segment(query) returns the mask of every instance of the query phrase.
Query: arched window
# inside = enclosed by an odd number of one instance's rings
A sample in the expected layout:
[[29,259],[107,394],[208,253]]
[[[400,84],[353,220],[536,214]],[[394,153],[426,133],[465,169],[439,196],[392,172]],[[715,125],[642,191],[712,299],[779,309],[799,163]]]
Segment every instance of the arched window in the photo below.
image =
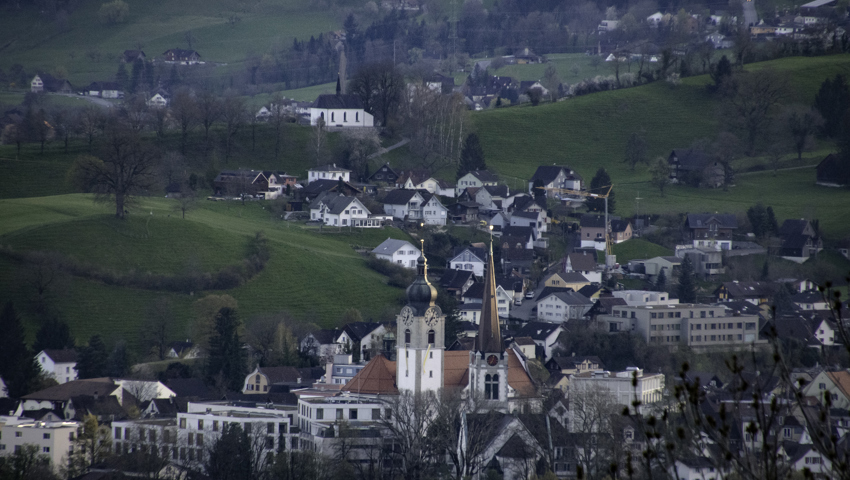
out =
[[331,112],[331,121],[334,122],[335,120],[335,112]]
[[485,399],[498,400],[499,396],[499,374],[492,374],[494,375],[487,374],[485,377]]
[[411,333],[410,329],[406,329],[405,332],[405,342],[406,344],[410,344],[411,342]]
[[359,122],[359,112],[355,112],[355,121]]
[[346,122],[347,122],[347,112],[343,112],[343,121]]
[[261,377],[260,375],[256,375],[255,379],[255,383],[259,384],[261,381]]
[[435,342],[435,332],[433,329],[428,331],[428,343],[433,345]]

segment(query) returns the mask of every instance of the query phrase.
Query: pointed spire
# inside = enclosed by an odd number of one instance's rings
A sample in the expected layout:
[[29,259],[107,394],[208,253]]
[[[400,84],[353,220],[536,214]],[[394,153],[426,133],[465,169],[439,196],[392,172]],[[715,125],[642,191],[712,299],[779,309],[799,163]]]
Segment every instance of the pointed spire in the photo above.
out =
[[499,353],[504,350],[501,336],[496,294],[495,269],[494,269],[492,236],[488,261],[488,269],[486,275],[483,300],[477,339],[477,351],[483,353]]

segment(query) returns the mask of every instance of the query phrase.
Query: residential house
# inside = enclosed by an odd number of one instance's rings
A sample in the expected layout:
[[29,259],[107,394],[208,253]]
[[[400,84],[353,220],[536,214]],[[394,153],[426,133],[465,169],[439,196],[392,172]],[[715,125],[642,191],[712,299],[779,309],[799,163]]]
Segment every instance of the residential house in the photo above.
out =
[[169,63],[185,65],[194,65],[203,63],[200,59],[201,57],[199,53],[190,49],[183,49],[175,48],[165,51],[163,54],[165,58],[165,63]]
[[443,289],[450,294],[459,299],[475,282],[475,276],[472,270],[446,268],[443,273],[440,279],[440,284]]
[[336,342],[341,332],[339,329],[322,329],[310,333],[304,336],[301,340],[299,346],[301,352],[310,355],[317,356],[324,364],[332,360],[333,355],[341,353],[341,346]]
[[565,189],[579,191],[583,189],[583,177],[575,171],[569,167],[565,166],[551,165],[553,166],[539,166],[529,181],[529,194],[534,195],[533,185],[539,181],[547,192],[547,197],[552,198],[565,196],[565,194],[558,191],[558,189]]
[[842,161],[838,154],[833,153],[826,156],[816,167],[816,184],[831,187],[839,187],[846,186],[850,181],[850,174],[847,173],[847,167],[842,165]]
[[498,185],[498,177],[494,174],[486,170],[482,170],[478,171],[473,171],[466,174],[459,178],[457,184],[458,192],[469,187],[480,188],[484,186],[494,186]]
[[519,249],[519,245],[523,248],[531,250],[534,248],[539,246],[545,249],[545,242],[541,246],[541,241],[546,239],[539,238],[535,232],[535,230],[530,227],[510,226],[503,227],[501,234],[500,240],[503,244],[507,242]]
[[448,206],[447,208],[452,221],[456,223],[472,223],[477,224],[479,216],[479,206],[476,202],[466,201],[464,202],[459,202]]
[[547,232],[548,228],[548,220],[545,211],[514,211],[510,219],[510,226],[531,227],[539,234]]
[[549,90],[542,85],[539,81],[520,81],[519,92],[526,94],[533,89],[539,90],[541,95],[545,97],[545,96],[549,95]]
[[314,221],[321,221],[324,225],[345,227],[378,228],[383,224],[382,219],[372,217],[370,212],[358,198],[341,195],[335,192],[328,192],[316,198],[310,205],[310,219]]
[[720,480],[726,477],[726,472],[722,472],[717,469],[711,459],[705,457],[687,456],[681,456],[681,458],[677,458],[669,473],[672,478],[676,478],[680,480]]
[[31,81],[31,92],[37,93],[38,92],[44,91],[44,83],[40,75],[35,75],[33,79]]
[[337,180],[341,178],[345,182],[350,182],[350,175],[351,171],[341,167],[338,167],[334,164],[327,164],[319,167],[308,169],[308,184],[318,180]]
[[539,347],[538,352],[538,358],[540,358],[545,362],[549,360],[552,356],[553,351],[558,344],[558,340],[561,334],[565,332],[564,327],[560,324],[537,321],[531,321],[515,332],[515,337],[531,337]]
[[310,110],[310,125],[315,126],[321,118],[326,126],[335,128],[374,127],[374,118],[372,114],[365,111],[363,104],[359,96],[350,94],[341,94],[324,94],[319,96]]
[[506,226],[510,226],[511,222],[511,215],[503,212],[498,212],[490,218],[487,222],[487,227],[492,229],[495,232],[501,232]]
[[322,381],[316,383],[321,383],[327,385],[333,385],[342,386],[347,384],[362,370],[366,367],[366,364],[353,362],[353,354],[340,353],[333,355],[332,360],[326,363],[326,372]]
[[663,270],[668,281],[678,275],[678,270],[681,264],[682,259],[675,256],[660,256],[643,261],[644,269],[645,273],[651,280],[655,280]]
[[822,240],[816,233],[810,222],[804,219],[797,220],[789,219],[784,221],[778,233],[782,241],[778,254],[783,258],[789,260],[799,263],[803,263],[818,253],[822,249],[823,245]]
[[838,328],[831,318],[807,312],[777,315],[773,322],[779,338],[804,342],[808,346],[813,347],[832,346],[840,343],[836,341]]
[[414,190],[425,190],[432,194],[453,197],[455,196],[455,188],[451,186],[446,182],[435,178],[426,169],[414,169],[407,172],[400,172],[394,184],[399,188]]
[[73,93],[74,91],[73,87],[68,80],[57,78],[47,73],[39,73],[30,81],[31,92],[43,92],[41,91],[64,93]]
[[151,108],[164,108],[168,106],[169,100],[167,96],[162,93],[156,93],[146,101],[146,105]]
[[168,346],[166,357],[170,358],[191,359],[199,358],[201,355],[201,349],[189,340],[184,341],[179,341],[171,342]]
[[544,287],[550,287],[558,289],[571,289],[576,292],[585,286],[590,284],[590,281],[580,273],[575,271],[570,272],[555,272],[544,278],[543,283]]
[[706,36],[706,42],[710,42],[715,49],[726,49],[731,48],[734,44],[734,40],[718,32],[714,32]]
[[141,50],[125,50],[122,55],[121,59],[123,63],[131,64],[138,60],[145,61],[146,57],[145,53]]
[[300,386],[302,378],[299,370],[292,366],[274,367],[257,367],[245,377],[244,386],[242,390],[242,394],[258,394],[271,391],[272,387],[277,385],[296,386]]
[[559,323],[574,319],[581,319],[589,311],[594,302],[578,292],[562,289],[553,289],[547,294],[541,294],[536,303],[537,309],[537,317],[539,321]]
[[698,149],[674,149],[668,157],[668,163],[670,167],[670,179],[675,183],[684,183],[694,186],[706,186],[714,188],[722,186],[726,180],[725,168],[718,160],[714,159],[705,152]]
[[483,248],[467,246],[465,247],[455,247],[453,255],[448,262],[447,268],[470,271],[477,277],[483,277],[485,264],[487,259],[487,254]]
[[420,250],[410,243],[404,240],[398,240],[389,238],[373,249],[371,253],[375,255],[377,258],[386,260],[394,264],[398,264],[406,268],[416,268],[416,263],[421,255]]
[[610,219],[611,233],[610,231],[612,243],[616,244],[624,242],[632,238],[633,234],[632,226],[630,221],[621,219]]
[[320,195],[329,192],[334,192],[338,194],[343,194],[347,196],[355,196],[362,193],[358,187],[346,181],[340,184],[339,180],[316,180],[307,184],[307,185],[297,191],[297,195],[304,200],[310,200],[314,199]]
[[725,273],[725,268],[722,262],[722,252],[713,248],[705,247],[694,247],[684,246],[687,248],[680,248],[677,245],[676,252],[676,256],[683,259],[689,258],[693,266],[695,274],[702,278],[707,279],[711,277]]
[[797,293],[791,296],[791,300],[800,310],[807,311],[827,311],[831,309],[825,295],[815,290],[808,290],[808,291]]
[[571,375],[600,370],[604,370],[603,364],[598,356],[573,356],[557,356],[550,359],[545,366],[550,373],[560,373],[566,375]]
[[662,305],[675,304],[679,303],[678,299],[670,299],[668,292],[661,292],[638,290],[620,290],[612,292],[612,295],[616,298],[621,298],[625,301],[627,305],[633,306],[654,305]]
[[56,380],[60,385],[77,379],[78,374],[76,369],[77,355],[76,350],[72,349],[57,350],[52,349],[42,351],[36,355],[36,359],[40,367],[44,374]]
[[737,219],[735,215],[729,214],[688,214],[684,227],[684,241],[692,242],[693,247],[704,248],[713,248],[717,250],[730,250],[732,247],[732,240],[734,232],[737,228]]
[[503,271],[508,272],[515,270],[521,273],[527,273],[531,267],[534,261],[534,250],[528,249],[522,244],[522,240],[511,237],[502,236],[499,240],[501,243],[500,258]]
[[386,325],[375,322],[353,322],[344,325],[336,342],[343,346],[343,351],[359,350],[360,357],[361,361],[368,361],[376,355],[386,350],[384,344],[384,337],[387,332]]
[[217,195],[248,195],[253,196],[263,192],[268,191],[269,183],[268,176],[262,171],[241,169],[239,170],[222,170],[213,181],[214,190]]
[[422,190],[397,189],[389,192],[384,199],[384,212],[398,219],[415,222],[422,222],[429,225],[445,225],[449,210],[441,204],[437,196]]
[[845,409],[850,408],[850,373],[846,370],[840,370],[838,371],[822,371],[810,382],[803,387],[803,394],[807,397],[814,397],[823,402],[825,395],[829,395],[832,404],[832,408]]
[[[496,299],[498,314],[499,318],[508,318],[514,302],[514,290],[505,289],[505,285],[497,284],[496,289]],[[484,283],[473,283],[461,297],[465,304],[477,304],[480,311],[483,300],[485,287]],[[477,323],[474,317],[468,320]]]
[[451,93],[455,85],[454,81],[454,77],[443,75],[435,72],[430,76],[423,79],[426,87],[430,90],[438,93],[447,94]]
[[115,99],[122,98],[124,95],[123,88],[116,82],[94,82],[85,88],[88,96],[94,96],[104,98]]
[[613,311],[613,307],[624,305],[628,305],[624,299],[618,297],[600,296],[594,303],[592,307],[585,313],[585,317],[591,322],[595,322],[600,315],[610,315]]
[[286,193],[288,188],[291,192],[292,189],[298,188],[296,176],[289,175],[285,172],[279,172],[263,171],[264,174],[268,180],[268,187],[267,192],[264,193],[266,200],[272,200],[277,198]]
[[580,220],[580,229],[581,247],[584,248],[588,247],[603,251],[606,249],[606,238],[605,217],[601,215],[583,214]]
[[530,64],[541,63],[545,60],[540,56],[535,54],[531,49],[527,47],[523,47],[514,51],[513,56],[517,64]]
[[436,194],[422,194],[423,202],[421,206],[421,219],[427,225],[446,225],[449,211],[447,207],[443,206]]
[[578,253],[571,253],[565,258],[564,265],[564,272],[576,272],[582,274],[590,283],[601,283],[602,279],[602,275],[597,263],[597,259],[595,255],[584,252]]
[[776,292],[779,287],[776,283],[761,281],[733,281],[722,283],[714,292],[714,294],[720,302],[725,302],[737,300],[743,300],[755,305],[766,305]]
[[503,185],[485,185],[477,190],[475,194],[475,201],[481,206],[480,209],[495,212],[503,211],[503,202],[509,195],[509,190],[507,186]]
[[607,390],[611,401],[618,405],[632,407],[635,399],[640,400],[642,407],[661,401],[665,386],[664,374],[660,373],[650,374],[637,367],[628,367],[625,371],[620,372],[598,371],[587,372],[573,375],[570,379],[570,391],[579,392],[594,388],[601,388]]
[[375,183],[384,184],[395,185],[399,178],[399,174],[394,171],[388,164],[385,164],[380,167],[373,173],[369,176],[368,181]]

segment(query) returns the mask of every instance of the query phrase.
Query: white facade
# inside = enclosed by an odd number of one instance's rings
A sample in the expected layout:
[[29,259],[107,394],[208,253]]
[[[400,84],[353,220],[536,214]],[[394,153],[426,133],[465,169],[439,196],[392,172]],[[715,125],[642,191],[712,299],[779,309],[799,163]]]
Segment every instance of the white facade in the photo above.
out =
[[[643,405],[645,405],[661,401],[664,388],[664,375],[660,373],[652,374],[645,374],[641,369],[634,367],[629,367],[626,371],[620,372],[596,371],[585,374],[573,375],[570,379],[570,392],[577,392],[598,387],[609,391],[611,400],[618,404],[631,407],[636,395]],[[633,377],[636,373],[637,377],[637,387],[632,385]]]
[[417,312],[411,306],[405,306],[397,317],[398,332],[397,337],[396,384],[399,391],[421,392],[430,391],[437,393],[443,386],[443,378],[445,339],[445,317],[438,307],[430,307],[426,310]]
[[26,445],[36,446],[39,454],[49,457],[52,466],[58,474],[60,468],[64,466],[64,459],[69,455],[79,424],[78,422],[35,422],[28,418],[6,417],[0,417],[0,423],[5,422],[0,431],[0,455],[11,455]]
[[[386,332],[386,328],[382,323],[373,330],[360,339],[361,359],[369,357],[363,354],[366,352],[373,351],[381,351],[383,347],[383,339]],[[337,338],[336,343],[343,345],[349,344],[353,346],[356,342],[350,337],[344,328],[339,337]]]
[[45,351],[41,351],[36,357],[38,363],[44,373],[57,381],[57,383],[62,384],[71,381],[77,380],[76,361],[56,361]]
[[374,116],[362,109],[337,109],[310,107],[310,117],[311,125],[315,126],[320,118],[323,118],[327,127],[340,127],[344,128],[359,127],[374,127]]
[[388,239],[371,252],[378,258],[390,261],[392,263],[400,265],[406,268],[416,268],[416,263],[421,254],[420,250],[410,243],[406,241],[394,240],[389,248],[381,248],[391,239]]
[[[497,307],[499,317],[506,318],[510,316],[510,311],[513,304],[513,295],[508,293],[501,285],[497,285],[496,289]],[[464,296],[465,302],[472,304],[482,304],[484,299],[478,298],[473,298]],[[480,314],[469,320],[478,325],[478,320],[474,318],[475,317],[480,317]]]
[[166,107],[168,103],[167,99],[162,96],[162,95],[158,93],[154,95],[146,102],[147,106],[154,108],[161,108]]
[[40,76],[36,75],[31,82],[31,92],[40,92],[44,90],[44,85],[42,80]]
[[483,277],[485,260],[486,259],[480,258],[468,249],[465,249],[449,260],[449,268],[459,270],[472,271],[475,276],[479,277]]
[[308,184],[316,180],[337,180],[341,177],[344,182],[350,182],[350,170],[337,167],[334,165],[328,165],[315,169],[308,170]]
[[483,182],[477,177],[471,173],[467,173],[467,174],[458,179],[457,186],[458,192],[470,187],[479,188],[486,185],[497,185],[497,182]]
[[317,205],[311,208],[311,220],[322,221],[325,225],[334,226],[344,226],[371,227],[375,228],[380,227],[380,221],[373,222],[369,220],[370,211],[356,198],[352,198],[351,202],[343,211],[337,212],[332,211],[328,205],[321,202]]
[[425,224],[430,225],[446,225],[446,221],[448,216],[448,209],[442,205],[438,198],[436,196],[432,196],[425,204],[421,205],[422,217]]
[[668,292],[661,292],[638,290],[622,290],[612,292],[614,298],[623,298],[628,306],[663,305],[678,304],[679,300],[670,298]]
[[553,323],[563,322],[570,319],[580,319],[592,306],[592,304],[587,304],[579,305],[567,303],[556,294],[551,294],[537,302],[537,312],[538,320]]
[[413,219],[419,218],[419,212],[421,212],[421,206],[424,200],[418,192],[411,197],[407,203],[403,204],[384,203],[384,213],[393,216],[393,218],[402,219],[408,218]]

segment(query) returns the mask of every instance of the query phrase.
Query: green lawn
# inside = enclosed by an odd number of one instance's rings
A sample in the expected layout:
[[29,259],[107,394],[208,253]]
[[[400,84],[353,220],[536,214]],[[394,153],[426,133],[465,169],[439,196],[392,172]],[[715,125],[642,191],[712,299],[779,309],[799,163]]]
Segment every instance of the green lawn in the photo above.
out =
[[674,252],[669,249],[653,243],[641,238],[633,238],[622,243],[613,245],[613,252],[616,256],[617,263],[624,264],[633,259],[648,259],[660,256],[671,256]]
[[[157,297],[166,296],[172,298],[178,318],[171,332],[174,338],[184,338],[192,302],[208,293],[227,293],[237,298],[241,315],[246,319],[265,314],[288,312],[303,321],[330,327],[337,325],[342,313],[349,307],[359,308],[365,319],[377,315],[388,306],[396,306],[403,296],[403,290],[385,285],[384,277],[365,267],[364,258],[353,250],[353,246],[374,247],[387,238],[409,238],[406,233],[393,229],[348,232],[329,228],[323,234],[302,228],[301,224],[276,220],[260,201],[243,205],[238,202],[202,202],[181,221],[173,215],[173,201],[162,198],[143,199],[124,226],[108,218],[108,206],[93,204],[89,196],[76,194],[0,201],[0,243],[26,248],[55,249],[101,265],[157,271],[179,271],[187,265],[198,265],[206,271],[240,259],[244,253],[245,237],[262,230],[269,239],[271,258],[263,271],[245,285],[226,292],[195,292],[189,295],[123,288],[75,278],[65,279],[53,303],[80,342],[97,332],[112,340],[123,338],[135,347],[146,309]],[[29,307],[33,289],[25,266],[0,257],[0,300],[10,299],[21,306],[31,335],[37,327]]]

